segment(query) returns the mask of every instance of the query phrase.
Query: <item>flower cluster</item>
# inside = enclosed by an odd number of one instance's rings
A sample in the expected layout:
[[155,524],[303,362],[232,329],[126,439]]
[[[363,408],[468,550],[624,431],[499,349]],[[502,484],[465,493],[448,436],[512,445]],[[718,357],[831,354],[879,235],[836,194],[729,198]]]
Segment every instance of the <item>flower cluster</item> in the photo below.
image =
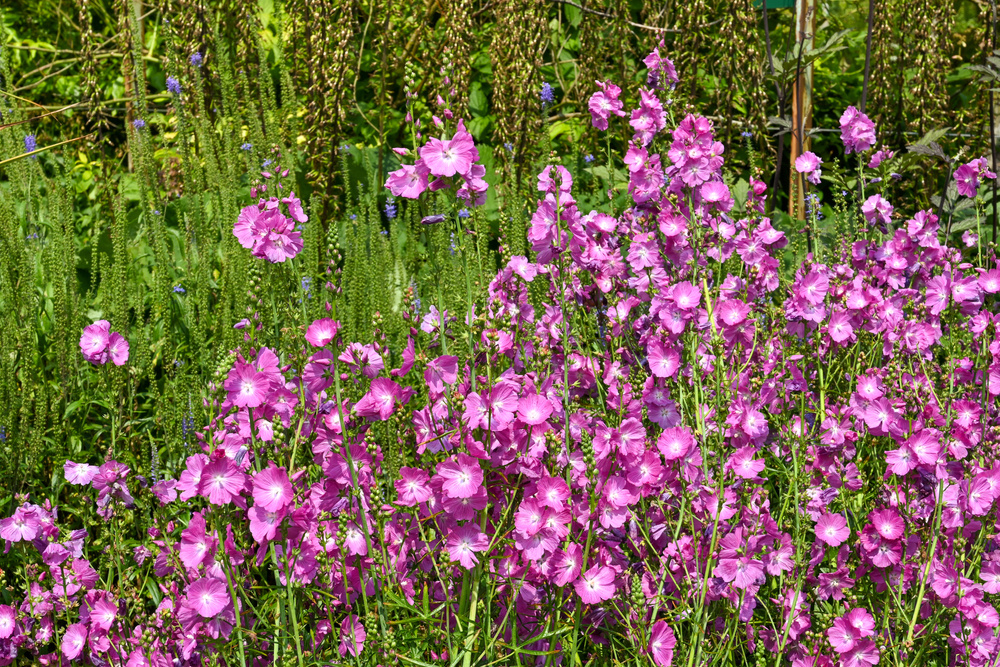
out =
[[[413,164],[405,164],[390,174],[385,184],[394,196],[415,199],[428,189],[434,191],[457,186],[456,195],[467,206],[479,206],[485,203],[488,185],[485,179],[485,166],[476,163],[479,158],[479,153],[461,118],[451,139],[430,138],[418,151],[419,156]],[[394,149],[403,156],[410,152],[405,149]]]
[[[142,606],[111,589],[86,555],[87,532],[26,498],[0,525],[0,537],[19,550],[31,574],[11,605],[0,605],[0,665],[29,654],[48,664],[66,661],[139,665],[226,663],[223,646],[253,649],[250,664],[268,664],[292,642],[323,663],[352,657],[383,665],[400,656],[393,628],[418,618],[434,660],[471,662],[488,641],[540,657],[561,655],[574,665],[623,645],[659,667],[706,664],[724,648],[780,657],[796,667],[913,664],[930,655],[977,667],[996,664],[1000,567],[1000,332],[1000,262],[977,268],[941,238],[938,217],[922,210],[889,232],[888,192],[869,193],[858,214],[878,228],[804,259],[784,283],[778,273],[788,240],[765,214],[766,185],[754,177],[739,207],[723,177],[724,149],[708,119],[691,113],[679,121],[662,156],[641,140],[625,153],[631,201],[624,210],[580,210],[569,169],[551,164],[537,175],[538,200],[528,233],[533,255],[509,257],[461,319],[435,304],[395,350],[380,337],[345,342],[336,319],[315,319],[273,349],[248,340],[233,352],[224,383],[210,389],[196,448],[170,477],[147,484],[118,461],[65,464],[64,480],[97,496],[98,515],[113,526],[142,501],[162,519],[137,541],[131,556],[156,594]],[[471,140],[451,138],[421,153],[422,170],[457,173],[472,163]],[[851,153],[875,145],[863,118],[846,114]],[[407,612],[384,623],[393,604]]]
[[[280,263],[295,257],[303,248],[302,236],[295,225],[307,222],[308,218],[294,192],[280,198],[276,196],[260,197],[258,202],[242,208],[232,231],[242,246],[251,250],[253,255],[273,263]],[[272,177],[271,172],[261,172],[265,180]],[[266,183],[260,186],[260,193],[268,191]],[[280,175],[287,176],[287,170]],[[279,181],[277,188],[282,187]]]
[[123,366],[129,358],[129,342],[118,332],[112,332],[108,320],[99,320],[83,329],[79,344],[82,353],[85,359],[95,365],[104,365],[110,360],[115,366]]

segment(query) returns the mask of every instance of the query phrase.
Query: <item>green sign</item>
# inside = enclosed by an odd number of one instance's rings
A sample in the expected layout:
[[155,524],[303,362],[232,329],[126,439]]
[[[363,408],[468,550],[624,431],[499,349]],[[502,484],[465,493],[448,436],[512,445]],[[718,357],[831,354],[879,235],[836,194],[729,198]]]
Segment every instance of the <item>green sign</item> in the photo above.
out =
[[[794,8],[797,0],[768,0],[767,3],[768,10],[780,8]],[[762,9],[763,5],[762,0],[753,0],[754,6]]]

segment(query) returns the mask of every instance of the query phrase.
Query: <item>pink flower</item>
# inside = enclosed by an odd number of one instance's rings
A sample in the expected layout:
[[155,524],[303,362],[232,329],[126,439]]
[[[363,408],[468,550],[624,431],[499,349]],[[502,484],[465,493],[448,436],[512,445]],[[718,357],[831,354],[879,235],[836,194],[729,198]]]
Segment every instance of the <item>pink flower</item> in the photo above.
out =
[[360,416],[385,420],[391,416],[396,402],[401,397],[401,387],[395,382],[386,378],[378,378],[372,381],[370,389],[354,407],[354,411]]
[[211,504],[218,505],[225,505],[232,501],[244,488],[246,476],[239,469],[233,460],[224,457],[206,465],[202,471],[199,493],[208,499]]
[[61,648],[62,653],[67,660],[74,660],[80,656],[86,643],[87,637],[87,627],[81,623],[76,623],[67,627],[62,639]]
[[201,513],[195,513],[181,534],[181,541],[178,552],[181,561],[187,569],[195,569],[203,563],[210,563],[217,545],[217,540],[208,536],[206,523]]
[[865,151],[876,143],[875,125],[867,116],[859,111],[853,106],[849,106],[840,117],[841,137],[844,144],[846,154]]
[[815,531],[817,538],[828,545],[836,547],[840,545],[850,537],[850,530],[844,517],[838,514],[823,513],[820,517],[815,526]]
[[598,604],[611,598],[615,593],[615,575],[614,570],[607,566],[595,565],[577,579],[574,586],[582,601],[586,604]]
[[253,365],[236,362],[230,371],[223,387],[228,391],[228,398],[236,407],[257,407],[261,406],[270,390],[271,383],[267,375],[256,370]]
[[363,650],[366,637],[366,632],[358,617],[358,616],[351,614],[342,621],[341,628],[341,640],[339,646],[339,652],[344,657],[348,652],[353,656],[359,656]]
[[868,168],[875,169],[879,167],[882,162],[894,158],[894,151],[882,149],[874,153],[868,164]]
[[36,510],[24,505],[16,509],[11,517],[0,520],[0,538],[14,542],[34,540],[39,535],[40,523]]
[[458,357],[451,355],[445,355],[428,362],[427,368],[424,374],[425,381],[433,393],[440,395],[444,390],[444,384],[453,384],[457,381],[458,371]]
[[854,329],[851,323],[850,318],[844,311],[837,311],[832,314],[827,328],[831,339],[838,343],[842,343],[855,340]]
[[667,461],[677,460],[685,457],[694,444],[694,439],[690,431],[685,426],[678,427],[666,428],[660,435],[657,441],[657,447]]
[[438,463],[436,468],[438,476],[444,479],[442,490],[448,496],[454,498],[470,498],[475,494],[482,484],[484,478],[478,460],[466,454],[459,453],[455,461],[449,460]]
[[471,137],[464,129],[458,132],[449,140],[431,138],[426,145],[419,149],[419,154],[426,167],[432,175],[440,177],[448,177],[469,172],[472,164],[480,157]]
[[869,197],[864,203],[861,208],[863,214],[866,220],[871,224],[888,225],[891,221],[891,217],[893,210],[893,206],[880,195],[876,194]]
[[110,338],[110,323],[106,320],[100,320],[84,328],[80,341],[80,349],[85,359],[96,365],[104,365],[108,360],[108,346]]
[[631,118],[629,122],[635,131],[632,140],[644,146],[648,145],[656,134],[666,127],[666,114],[660,101],[652,91],[641,89],[640,94],[640,107],[631,111]]
[[897,540],[903,535],[904,529],[904,522],[895,509],[891,508],[878,511],[874,511],[870,514],[869,518],[876,530],[883,539],[890,540]]
[[676,638],[674,632],[663,620],[655,622],[651,628],[649,650],[654,663],[659,667],[668,667],[672,664],[673,654],[676,643]]
[[818,185],[821,181],[821,169],[822,159],[810,151],[806,151],[795,160],[795,168],[797,172],[805,174],[809,182]]
[[117,366],[121,366],[125,364],[129,357],[129,344],[119,332],[112,332],[110,335],[107,349],[111,360]]
[[253,481],[253,496],[255,503],[268,512],[277,512],[284,509],[292,502],[293,494],[293,489],[286,472],[283,468],[277,468],[273,462],[266,469],[262,470],[255,475]]
[[216,616],[226,608],[231,602],[226,583],[216,578],[210,577],[204,577],[195,581],[188,586],[186,595],[188,604],[197,613],[204,618],[211,618]]
[[874,641],[869,640],[865,640],[858,643],[854,649],[841,655],[841,667],[870,667],[879,663],[880,654],[877,646]]
[[248,510],[248,517],[250,520],[249,527],[254,540],[261,544],[276,537],[278,528],[285,515],[284,510],[276,512],[269,512],[257,505],[255,505]]
[[735,474],[739,477],[746,479],[753,479],[766,468],[765,460],[754,458],[758,451],[752,446],[744,446],[734,452],[730,458],[730,464]]
[[412,199],[417,199],[421,193],[427,189],[428,183],[429,170],[423,160],[419,160],[413,165],[402,165],[400,169],[390,173],[385,185],[391,191],[394,196]]
[[99,471],[98,467],[83,463],[77,463],[67,460],[64,464],[64,475],[68,483],[75,485],[85,485],[90,484]]
[[433,494],[429,482],[429,476],[427,472],[419,468],[401,467],[399,471],[400,477],[394,484],[397,492],[397,504],[405,506],[414,506],[429,499]]
[[608,119],[613,115],[621,117],[626,115],[622,110],[623,104],[619,99],[621,91],[619,87],[609,81],[603,83],[597,82],[601,89],[590,97],[588,104],[592,119],[592,126],[600,130],[608,130]]
[[517,413],[520,420],[526,424],[532,426],[539,425],[547,421],[553,410],[551,402],[546,398],[533,393],[522,397],[518,400]]
[[0,639],[7,639],[13,634],[16,622],[16,614],[13,608],[7,605],[0,605]]
[[339,330],[340,326],[339,322],[335,321],[330,318],[324,318],[313,321],[308,328],[305,335],[306,340],[314,347],[324,347],[335,338]]
[[558,586],[564,586],[577,579],[581,571],[582,559],[582,547],[574,543],[570,543],[563,549],[557,549],[552,558],[553,577],[552,581]]
[[666,347],[658,341],[653,341],[647,347],[648,360],[651,372],[654,377],[665,378],[672,377],[677,371],[680,365],[680,356],[676,350],[672,347]]
[[471,523],[454,528],[448,536],[446,548],[452,561],[458,561],[465,569],[472,569],[478,562],[475,554],[486,550],[489,544],[488,537],[474,524]]
[[688,281],[683,281],[672,286],[670,296],[679,309],[687,311],[696,308],[700,305],[701,293],[693,284]]

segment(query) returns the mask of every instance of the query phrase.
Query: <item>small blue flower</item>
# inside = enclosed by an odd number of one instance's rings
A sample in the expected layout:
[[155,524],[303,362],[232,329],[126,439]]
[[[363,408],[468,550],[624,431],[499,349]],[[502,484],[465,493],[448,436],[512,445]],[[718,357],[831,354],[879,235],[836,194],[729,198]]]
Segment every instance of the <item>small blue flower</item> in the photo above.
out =
[[741,136],[745,138],[751,138],[753,134],[749,131],[743,131],[742,133],[741,131]]
[[544,107],[553,102],[554,102],[554,92],[551,86],[548,82],[544,82],[542,86],[540,93],[540,99],[542,102]]
[[384,208],[386,216],[390,220],[396,219],[397,213],[397,206],[393,198],[391,196],[387,201]]
[[251,151],[253,147],[251,143],[247,142],[244,142],[240,147],[240,149],[247,152]]
[[265,168],[266,168],[272,164],[272,160],[271,159],[267,159],[262,163],[262,167]]
[[357,215],[355,214],[350,214],[349,219],[351,220],[355,220],[357,219]]
[[161,215],[161,211],[159,210],[154,210],[152,214],[158,216]]
[[181,86],[178,80],[174,77],[168,76],[166,80],[166,87],[168,91],[177,95],[180,95],[182,91]]
[[146,121],[140,118],[134,120],[132,124],[136,130],[140,130],[146,127]]
[[450,235],[451,244],[450,242],[450,251],[451,255],[455,255],[458,246],[455,238],[455,234],[453,231]]
[[0,442],[6,442],[8,435],[7,437],[6,427],[4,426],[0,426]]
[[25,152],[29,153],[37,150],[37,142],[35,134],[27,134],[24,139]]
[[458,213],[458,217],[464,219],[465,219],[469,218],[471,214],[470,211],[466,208],[462,208]]
[[173,292],[182,294],[186,293],[186,290],[179,284],[173,287]]
[[199,52],[195,52],[189,57],[189,61],[192,65],[196,67],[200,67],[203,61],[203,55]]
[[592,154],[588,154],[584,157],[584,161],[589,164],[593,162],[594,161],[594,157]]
[[505,142],[504,144],[504,148],[509,152],[513,153],[514,149],[514,148],[513,144],[509,142]]

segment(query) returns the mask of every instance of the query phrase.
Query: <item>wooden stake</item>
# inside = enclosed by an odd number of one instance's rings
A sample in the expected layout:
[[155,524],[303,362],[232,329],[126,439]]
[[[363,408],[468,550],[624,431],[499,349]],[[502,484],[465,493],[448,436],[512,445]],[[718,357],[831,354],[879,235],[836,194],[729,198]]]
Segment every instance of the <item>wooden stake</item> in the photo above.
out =
[[[789,197],[789,215],[800,220],[805,220],[805,181],[795,169],[795,160],[804,152],[808,150],[810,142],[805,133],[811,129],[812,117],[812,94],[813,72],[811,62],[800,68],[793,89],[791,110],[792,116],[791,149],[789,168],[789,183],[792,190]],[[813,48],[815,32],[816,0],[796,0],[796,38],[802,52]]]

